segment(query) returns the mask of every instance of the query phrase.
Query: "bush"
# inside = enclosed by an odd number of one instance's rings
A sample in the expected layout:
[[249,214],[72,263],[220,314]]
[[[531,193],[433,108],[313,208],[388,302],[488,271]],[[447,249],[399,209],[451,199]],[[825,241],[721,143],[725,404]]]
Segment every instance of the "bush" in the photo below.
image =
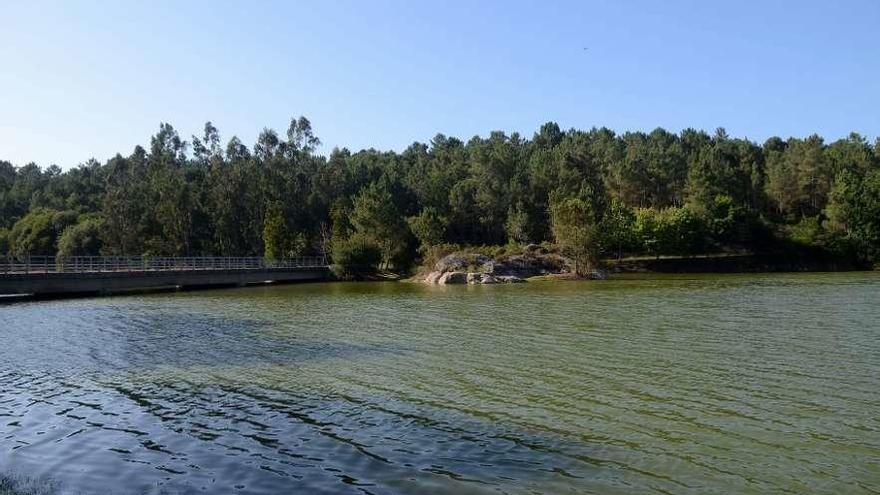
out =
[[8,237],[9,253],[16,256],[37,255],[54,255],[59,235],[66,227],[76,222],[77,216],[75,212],[69,211],[60,211],[42,208],[38,208],[30,212],[15,223]]
[[380,246],[368,236],[356,233],[347,239],[335,240],[332,247],[332,270],[337,277],[344,279],[355,279],[376,273],[378,266],[382,259],[382,252]]
[[268,260],[278,260],[302,255],[307,249],[308,243],[305,235],[301,233],[295,233],[291,230],[285,217],[282,205],[278,202],[274,202],[268,207],[263,229],[264,255]]
[[94,256],[100,254],[102,246],[101,235],[104,224],[101,219],[92,217],[93,218],[85,218],[75,225],[70,226],[65,229],[58,240],[58,256]]
[[557,244],[562,253],[574,261],[576,275],[587,275],[594,269],[598,262],[599,247],[598,236],[598,230],[590,203],[578,198],[566,198],[552,203],[550,208],[551,222],[551,229]]
[[669,207],[660,210],[653,208],[641,208],[636,211],[633,231],[636,242],[644,248],[646,252],[655,255],[683,255],[694,254],[704,250],[707,246],[705,241],[707,228],[704,219],[688,207]]
[[417,239],[423,248],[442,244],[445,238],[448,222],[446,218],[439,214],[435,208],[427,207],[418,215],[407,218],[410,229]]
[[744,242],[748,240],[748,223],[746,216],[746,210],[735,204],[732,198],[727,195],[717,195],[709,206],[707,213],[709,228],[715,240],[722,244]]
[[634,232],[635,214],[632,209],[614,199],[609,206],[599,226],[599,234],[600,250],[603,254],[616,256],[618,259],[622,257],[623,253],[632,249],[634,242]]
[[790,231],[790,236],[791,240],[801,245],[810,246],[821,244],[823,237],[824,231],[818,217],[816,216],[804,216],[798,224],[791,226]]

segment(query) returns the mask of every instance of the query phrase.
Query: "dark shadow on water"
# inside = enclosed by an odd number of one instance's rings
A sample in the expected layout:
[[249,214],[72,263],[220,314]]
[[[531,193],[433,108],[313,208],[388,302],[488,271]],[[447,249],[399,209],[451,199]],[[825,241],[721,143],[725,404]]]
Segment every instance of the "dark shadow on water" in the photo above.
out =
[[[76,320],[66,321],[63,314],[57,318],[48,318],[38,326],[7,328],[6,340],[13,346],[1,354],[0,370],[35,371],[61,371],[110,373],[129,370],[142,371],[160,367],[275,365],[294,364],[313,360],[385,355],[406,352],[407,348],[389,343],[377,344],[321,340],[301,334],[294,328],[278,328],[267,322],[229,314],[225,315],[157,310],[142,310],[119,315],[114,308],[107,308],[102,312],[92,315],[80,326]],[[21,346],[21,351],[16,353],[16,346]]]
[[168,314],[142,315],[134,324],[135,328],[128,331],[124,337],[127,365],[141,369],[159,365],[182,367],[205,365],[235,366],[292,364],[314,359],[353,358],[368,355],[381,355],[407,351],[402,346],[360,344],[304,338],[293,332],[279,331],[267,322],[234,317],[191,313],[187,314]]
[[[33,444],[14,466],[18,472],[37,475],[8,484],[10,491],[1,495],[50,495],[68,493],[232,493],[235,485],[243,485],[248,493],[289,493],[292,487],[301,487],[305,493],[378,493],[389,494],[442,493],[576,493],[599,474],[602,449],[576,438],[497,422],[479,413],[381,395],[359,396],[302,391],[247,384],[195,384],[182,381],[122,381],[71,388],[64,378],[41,376],[30,382],[20,383],[21,395],[11,390],[0,398],[19,424],[32,426],[10,429],[0,441],[0,450],[12,453],[8,460],[15,460],[15,443]],[[62,463],[65,473],[91,473],[86,477],[39,478],[47,466]],[[41,430],[57,430],[60,442],[40,443]],[[37,425],[30,418],[47,418]],[[59,395],[59,387],[67,387],[67,392]],[[4,400],[19,395],[21,400]]]

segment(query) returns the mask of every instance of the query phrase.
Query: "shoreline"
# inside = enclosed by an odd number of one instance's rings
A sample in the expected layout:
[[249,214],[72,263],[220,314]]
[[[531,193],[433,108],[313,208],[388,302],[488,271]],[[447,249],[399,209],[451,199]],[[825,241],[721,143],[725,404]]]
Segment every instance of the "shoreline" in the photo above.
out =
[[[491,258],[481,255],[454,253],[437,262],[432,269],[423,266],[418,273],[405,280],[413,282],[431,284],[457,284],[504,283],[510,280],[499,280],[513,276],[515,282],[538,281],[604,280],[622,274],[707,274],[814,273],[876,271],[878,266],[829,257],[809,256],[802,253],[767,253],[757,254],[723,253],[693,256],[637,257],[602,260],[591,276],[576,275],[570,268],[570,260],[560,266],[558,257],[549,264],[547,258],[538,255],[524,263],[522,258],[513,263],[508,260]],[[496,275],[495,279],[480,283],[480,277]],[[505,276],[496,277],[499,273]]]
[[[604,279],[612,280],[635,275],[654,275],[701,274],[705,275],[750,274],[835,273],[880,271],[880,265],[861,265],[839,260],[803,260],[781,259],[777,256],[765,255],[720,254],[689,257],[638,257],[603,261],[607,275]],[[264,287],[271,284],[255,284],[247,286],[182,288],[161,287],[99,292],[37,295],[29,294],[0,294],[0,306],[20,302],[165,293]],[[385,272],[354,280],[345,280],[330,276],[322,280],[291,282],[277,282],[272,285],[354,282],[358,283],[391,282],[435,285],[424,280],[429,273],[423,271],[413,275]],[[564,272],[523,275],[516,282],[565,282],[595,280],[602,280],[595,277],[584,277],[568,271]],[[467,281],[447,285],[469,285]],[[501,285],[505,282],[497,282],[492,285]]]

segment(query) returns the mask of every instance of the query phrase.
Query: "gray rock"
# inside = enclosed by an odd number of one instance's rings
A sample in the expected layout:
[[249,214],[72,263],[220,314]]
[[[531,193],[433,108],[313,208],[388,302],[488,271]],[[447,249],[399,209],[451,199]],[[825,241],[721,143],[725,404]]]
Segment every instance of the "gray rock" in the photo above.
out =
[[452,272],[446,272],[438,279],[437,283],[442,285],[453,284],[467,284],[467,274],[463,272],[454,271]]
[[463,269],[468,264],[464,257],[456,254],[451,254],[444,257],[437,262],[434,267],[434,270],[438,272],[445,272]]
[[435,264],[434,269],[436,271],[443,272],[462,271],[471,266],[480,267],[493,261],[490,258],[482,254],[468,255],[451,254],[444,257]]
[[471,285],[494,284],[499,281],[493,276],[487,273],[476,272],[472,272],[467,274],[467,283]]
[[498,282],[501,283],[521,283],[525,281],[521,278],[516,276],[511,275],[508,275],[504,276],[499,276],[495,277]]
[[442,277],[443,273],[438,271],[435,271],[430,273],[425,277],[424,282],[430,284],[437,284],[440,278]]

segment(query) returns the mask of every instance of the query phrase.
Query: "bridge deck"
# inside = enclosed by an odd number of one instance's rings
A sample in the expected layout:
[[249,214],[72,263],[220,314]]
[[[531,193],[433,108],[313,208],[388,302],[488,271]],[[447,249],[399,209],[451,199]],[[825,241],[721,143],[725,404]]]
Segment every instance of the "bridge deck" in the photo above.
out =
[[257,283],[320,280],[326,278],[330,270],[323,258],[294,258],[283,260],[269,260],[261,258],[194,257],[184,258],[112,257],[84,257],[68,258],[32,257],[21,259],[7,259],[0,262],[0,294],[32,294],[36,295],[115,292],[133,289],[143,289],[169,287],[182,287],[191,288],[244,285]]

